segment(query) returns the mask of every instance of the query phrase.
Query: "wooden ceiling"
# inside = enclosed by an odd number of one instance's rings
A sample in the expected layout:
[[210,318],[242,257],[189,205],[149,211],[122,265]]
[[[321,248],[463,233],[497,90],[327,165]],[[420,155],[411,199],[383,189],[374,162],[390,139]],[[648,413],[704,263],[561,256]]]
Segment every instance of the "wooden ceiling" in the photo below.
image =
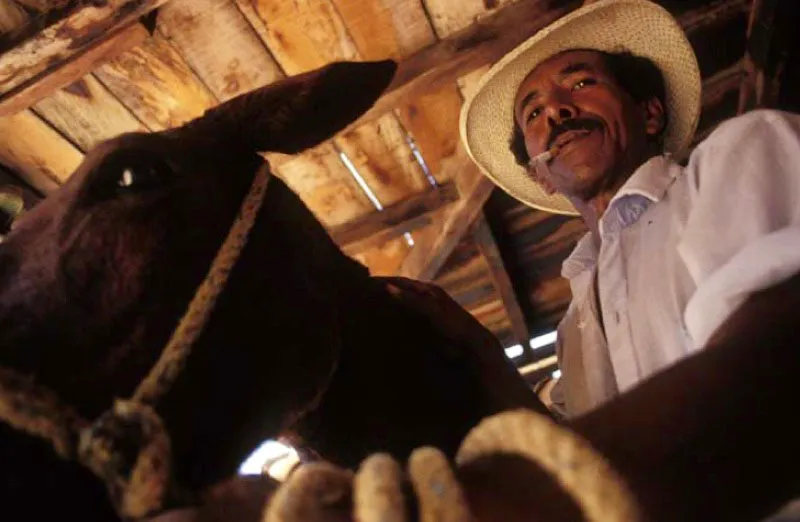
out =
[[[569,299],[569,288],[560,276],[560,263],[585,230],[578,220],[544,214],[518,205],[480,175],[459,146],[457,127],[460,105],[490,63],[548,23],[583,3],[563,0],[162,0],[0,0],[0,164],[21,184],[44,196],[69,177],[88,149],[113,135],[130,131],[155,131],[181,124],[217,104],[243,92],[333,61],[393,58],[401,64],[396,80],[374,109],[334,139],[295,157],[269,155],[276,173],[296,191],[344,250],[379,275],[398,274],[437,282],[509,346],[554,328]],[[700,136],[737,111],[763,104],[771,94],[762,63],[745,53],[749,23],[771,19],[754,14],[774,12],[776,1],[724,0],[707,1],[661,1],[677,16],[696,48],[706,86]],[[519,361],[528,362],[549,354],[527,352]]]

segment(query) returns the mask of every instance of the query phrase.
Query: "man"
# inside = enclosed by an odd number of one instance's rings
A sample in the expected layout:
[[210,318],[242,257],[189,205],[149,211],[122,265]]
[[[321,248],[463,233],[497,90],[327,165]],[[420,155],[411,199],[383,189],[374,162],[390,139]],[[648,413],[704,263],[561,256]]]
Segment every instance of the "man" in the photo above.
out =
[[[559,327],[558,356],[563,375],[555,398],[561,412],[571,417],[592,410],[706,346],[719,327],[756,292],[785,285],[800,269],[800,116],[776,111],[755,111],[726,122],[693,151],[684,168],[676,161],[689,148],[700,113],[701,79],[693,50],[678,24],[662,7],[644,0],[600,0],[571,13],[529,39],[492,68],[462,111],[461,133],[468,152],[486,175],[511,195],[529,206],[556,213],[581,215],[589,230],[563,265],[562,273],[570,282],[573,300]],[[536,161],[546,151],[553,157],[547,161]],[[757,336],[759,326],[754,324],[750,333]]]

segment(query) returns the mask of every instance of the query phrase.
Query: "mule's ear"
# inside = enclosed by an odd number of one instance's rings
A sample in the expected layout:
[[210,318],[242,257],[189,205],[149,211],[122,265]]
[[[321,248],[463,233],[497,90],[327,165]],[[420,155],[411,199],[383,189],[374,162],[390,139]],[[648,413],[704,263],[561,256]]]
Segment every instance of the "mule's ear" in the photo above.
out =
[[201,137],[212,137],[225,140],[238,148],[264,152],[296,153],[319,144],[342,130],[370,108],[389,84],[395,73],[396,65],[392,60],[375,62],[336,62],[316,70],[294,76],[239,96],[220,105],[181,129],[182,132],[199,133]]

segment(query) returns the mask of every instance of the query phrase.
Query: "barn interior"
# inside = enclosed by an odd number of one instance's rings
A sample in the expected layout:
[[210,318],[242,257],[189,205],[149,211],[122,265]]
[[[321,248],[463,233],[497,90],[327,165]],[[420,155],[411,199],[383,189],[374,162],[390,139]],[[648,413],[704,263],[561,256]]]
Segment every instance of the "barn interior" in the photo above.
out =
[[[340,134],[311,150],[292,156],[266,154],[274,172],[298,194],[342,249],[376,275],[396,275],[432,282],[440,286],[499,339],[510,357],[532,385],[557,371],[553,333],[571,298],[567,281],[560,276],[561,263],[586,230],[580,219],[550,214],[519,204],[482,176],[463,151],[458,132],[459,110],[489,65],[539,29],[584,3],[561,0],[0,0],[0,226],[6,227],[15,213],[29,209],[67,180],[89,149],[106,139],[127,132],[151,132],[177,126],[242,93],[334,61],[394,59],[400,65],[394,82],[369,112]],[[795,66],[800,51],[789,0],[659,0],[680,21],[696,51],[704,83],[703,110],[695,143],[726,119],[761,106],[800,111],[800,70]]]

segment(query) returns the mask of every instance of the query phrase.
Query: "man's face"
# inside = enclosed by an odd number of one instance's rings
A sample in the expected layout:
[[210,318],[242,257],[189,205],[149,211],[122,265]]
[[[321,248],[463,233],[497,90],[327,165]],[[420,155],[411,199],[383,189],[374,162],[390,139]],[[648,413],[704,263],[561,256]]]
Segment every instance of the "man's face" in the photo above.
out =
[[514,109],[516,121],[524,135],[526,148],[531,158],[557,145],[558,151],[549,169],[531,170],[531,174],[550,191],[585,201],[591,200],[602,191],[620,185],[644,159],[648,144],[648,134],[658,132],[660,123],[654,126],[651,116],[652,103],[639,103],[623,90],[608,70],[602,54],[592,51],[567,51],[553,57],[542,63],[527,76],[517,93]]

